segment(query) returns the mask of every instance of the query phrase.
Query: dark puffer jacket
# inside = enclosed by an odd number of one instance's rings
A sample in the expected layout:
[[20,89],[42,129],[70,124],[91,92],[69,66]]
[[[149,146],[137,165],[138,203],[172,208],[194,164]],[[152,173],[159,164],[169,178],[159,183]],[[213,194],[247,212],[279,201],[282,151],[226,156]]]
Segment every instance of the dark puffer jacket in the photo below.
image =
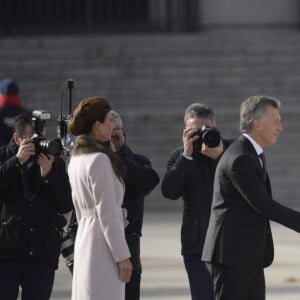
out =
[[0,255],[0,259],[16,258],[17,259],[32,259],[44,264],[57,268],[60,253],[62,228],[66,223],[66,219],[61,214],[68,212],[72,209],[71,189],[69,183],[68,176],[65,169],[65,164],[62,158],[56,157],[51,170],[45,178],[41,178],[39,165],[35,162],[31,164],[21,165],[16,156],[18,147],[12,139],[9,144],[0,148]]

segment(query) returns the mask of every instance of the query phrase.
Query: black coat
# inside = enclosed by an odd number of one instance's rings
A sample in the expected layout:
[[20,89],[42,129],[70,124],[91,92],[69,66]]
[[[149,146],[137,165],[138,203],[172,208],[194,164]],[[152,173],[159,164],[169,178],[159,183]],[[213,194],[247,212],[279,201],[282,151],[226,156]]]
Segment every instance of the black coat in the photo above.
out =
[[125,193],[123,203],[123,207],[127,209],[127,217],[129,224],[124,231],[127,233],[134,233],[140,236],[142,233],[142,229],[144,209],[144,198],[153,190],[160,180],[155,170],[152,169],[150,160],[146,157],[142,155],[134,153],[128,146],[127,144],[124,144],[122,148],[117,152],[121,160],[125,166],[125,176],[124,180],[125,184]]
[[[173,151],[167,165],[167,170],[162,182],[161,189],[163,196],[172,200],[176,200],[182,197],[184,204],[181,232],[181,253],[184,255],[202,255],[202,251],[209,220],[210,214],[213,191],[213,184],[215,171],[218,160],[213,160],[202,154],[194,151],[193,156],[193,160],[189,160],[183,156],[183,146]],[[224,147],[225,149],[231,141],[223,140]]]
[[0,214],[1,218],[0,229],[0,259],[16,258],[20,258],[24,259],[29,258],[37,261],[57,268],[60,252],[62,228],[66,223],[66,219],[61,214],[68,212],[72,209],[71,189],[65,167],[64,161],[60,158],[56,157],[51,170],[45,178],[40,177],[40,169],[37,163],[33,163],[30,169],[25,165],[21,165],[16,157],[18,147],[12,140],[9,144],[0,148]]
[[271,187],[268,175],[266,180],[257,154],[251,143],[245,136],[241,136],[239,140],[232,144],[230,148],[223,155],[217,167],[214,185],[214,192],[212,206],[212,211],[203,252],[203,260],[209,262],[238,267],[265,267],[271,264],[274,256],[272,234],[268,220],[272,220],[300,232],[300,212],[295,211],[280,204],[272,199]]

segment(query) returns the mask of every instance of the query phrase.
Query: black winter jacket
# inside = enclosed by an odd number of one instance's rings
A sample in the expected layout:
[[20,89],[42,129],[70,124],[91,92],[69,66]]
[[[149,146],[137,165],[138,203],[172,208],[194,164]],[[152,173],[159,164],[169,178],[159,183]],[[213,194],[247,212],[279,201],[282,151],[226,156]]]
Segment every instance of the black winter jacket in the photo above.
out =
[[[167,165],[167,170],[164,176],[161,187],[163,196],[172,200],[176,200],[182,197],[184,204],[181,232],[181,253],[184,255],[202,255],[202,251],[208,226],[210,216],[213,188],[214,176],[218,160],[213,160],[206,156],[198,152],[193,152],[193,160],[189,160],[183,156],[183,146],[173,151]],[[223,140],[224,150],[232,141]]]
[[29,169],[28,164],[21,165],[16,156],[18,147],[12,139],[9,144],[0,148],[0,255],[0,259],[32,259],[44,264],[57,268],[61,244],[62,227],[66,224],[66,220],[61,214],[68,212],[72,209],[71,189],[65,167],[65,163],[60,157],[56,157],[51,170],[45,178],[40,177],[40,167],[35,161]]

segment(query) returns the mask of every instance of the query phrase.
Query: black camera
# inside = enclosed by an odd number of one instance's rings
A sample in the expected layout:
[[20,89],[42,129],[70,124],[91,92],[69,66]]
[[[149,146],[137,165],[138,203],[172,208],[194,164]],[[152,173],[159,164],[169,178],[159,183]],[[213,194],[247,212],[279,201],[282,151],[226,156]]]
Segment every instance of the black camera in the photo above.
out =
[[74,248],[76,232],[76,229],[73,229],[75,230],[65,232],[64,231],[62,240],[61,253],[62,255],[65,259],[66,265],[70,271],[72,273],[73,273],[74,255]]
[[39,153],[49,154],[55,156],[59,156],[61,153],[62,149],[62,145],[60,139],[55,139],[47,140],[46,138],[39,136],[36,134],[35,133],[31,139],[31,140],[35,146],[36,154],[37,155],[41,154]]
[[74,247],[77,230],[78,225],[77,223],[76,216],[74,211],[72,211],[70,222],[63,234],[62,244],[61,249],[61,253],[64,258],[65,258],[66,266],[67,266],[71,273],[73,273],[74,257]]
[[209,126],[210,125],[204,125],[191,136],[199,136],[199,139],[195,140],[194,143],[194,148],[199,151],[201,151],[202,145],[202,143],[206,144],[208,147],[212,148],[216,147],[220,144],[221,138],[221,136],[219,131],[217,128]]
[[51,117],[51,113],[47,111],[41,110],[36,110],[32,112],[32,125],[34,130],[34,134],[31,139],[35,146],[36,151],[36,155],[39,155],[41,153],[48,154],[56,156],[60,155],[62,151],[62,146],[61,142],[59,138],[55,139],[47,140],[43,135],[47,119],[48,121]]
[[63,149],[63,156],[69,156],[69,152],[71,147],[72,147],[73,142],[73,138],[72,137],[68,131],[67,126],[68,128],[68,122],[70,118],[70,116],[59,115],[57,122],[57,135],[61,142]]

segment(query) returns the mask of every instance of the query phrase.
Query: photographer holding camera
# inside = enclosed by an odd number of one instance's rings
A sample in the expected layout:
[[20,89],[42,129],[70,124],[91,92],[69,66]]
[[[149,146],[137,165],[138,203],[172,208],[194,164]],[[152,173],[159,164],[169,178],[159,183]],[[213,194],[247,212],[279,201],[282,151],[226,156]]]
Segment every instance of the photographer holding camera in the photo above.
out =
[[62,230],[67,221],[61,214],[72,210],[71,190],[64,162],[60,157],[49,154],[49,145],[50,141],[44,139],[36,140],[32,139],[34,128],[30,113],[22,113],[15,118],[13,137],[9,144],[0,148],[0,284],[1,298],[8,300],[17,300],[19,291],[19,285],[22,289],[22,300],[50,300],[54,279],[54,273],[58,266],[58,260],[60,253]]
[[191,294],[193,300],[213,300],[213,295],[212,282],[208,271],[205,265],[201,260],[203,246],[210,216],[213,188],[214,175],[217,163],[223,152],[229,145],[230,141],[222,139],[219,132],[215,127],[215,118],[214,111],[209,107],[200,103],[193,103],[187,107],[184,118],[185,126],[182,138],[183,146],[173,151],[167,165],[167,171],[163,179],[161,187],[163,196],[172,200],[176,200],[181,197],[183,198],[184,206],[181,234],[182,253],[186,270],[188,276]]

